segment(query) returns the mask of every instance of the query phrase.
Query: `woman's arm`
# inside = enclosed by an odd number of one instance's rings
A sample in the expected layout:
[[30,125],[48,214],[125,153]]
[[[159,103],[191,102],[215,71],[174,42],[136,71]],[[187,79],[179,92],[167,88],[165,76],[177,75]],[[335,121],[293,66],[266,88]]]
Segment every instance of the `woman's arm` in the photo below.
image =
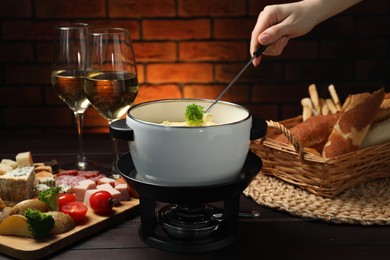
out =
[[[313,29],[317,24],[347,9],[362,0],[303,0],[303,1],[285,4],[273,5],[266,6],[263,11],[259,14],[257,22],[252,32],[251,38],[250,49],[251,55],[260,44],[265,45],[269,45],[264,54],[273,56],[280,55],[287,44],[289,39],[304,35]],[[256,67],[260,62],[261,57],[254,59],[253,63]]]

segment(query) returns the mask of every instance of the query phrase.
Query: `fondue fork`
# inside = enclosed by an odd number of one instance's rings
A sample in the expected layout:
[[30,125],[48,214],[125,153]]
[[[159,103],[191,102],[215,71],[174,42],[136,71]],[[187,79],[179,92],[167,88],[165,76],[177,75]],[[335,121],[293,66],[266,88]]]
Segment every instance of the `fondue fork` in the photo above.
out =
[[217,98],[208,108],[204,113],[206,114],[210,112],[213,107],[222,97],[227,91],[237,80],[252,62],[254,58],[258,57],[264,52],[267,47],[267,45],[260,45],[253,54],[253,55],[249,61],[247,63],[235,77],[222,92]]

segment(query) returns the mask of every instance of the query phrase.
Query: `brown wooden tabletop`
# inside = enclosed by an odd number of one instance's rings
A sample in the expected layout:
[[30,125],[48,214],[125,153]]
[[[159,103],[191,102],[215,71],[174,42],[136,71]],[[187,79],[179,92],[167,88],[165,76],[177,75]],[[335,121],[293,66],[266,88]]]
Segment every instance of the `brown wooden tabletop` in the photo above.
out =
[[[74,242],[64,248],[52,253],[49,257],[56,259],[183,259],[282,259],[390,259],[390,228],[386,226],[368,226],[344,224],[334,224],[292,216],[287,213],[260,206],[251,199],[241,195],[240,204],[240,211],[256,210],[261,213],[259,218],[239,218],[239,238],[237,242],[225,248],[205,253],[177,253],[167,252],[147,246],[138,236],[140,221],[139,215],[133,216],[93,235]],[[15,136],[7,134],[0,137],[0,158],[13,158],[18,152],[31,151],[35,162],[56,159],[60,165],[65,165],[76,158],[77,144],[74,135],[54,135],[48,134]],[[110,138],[107,134],[85,135],[85,148],[88,159],[109,165],[112,158]],[[119,147],[121,154],[127,152],[127,143],[120,141]],[[5,255],[0,253],[0,259],[10,259]]]

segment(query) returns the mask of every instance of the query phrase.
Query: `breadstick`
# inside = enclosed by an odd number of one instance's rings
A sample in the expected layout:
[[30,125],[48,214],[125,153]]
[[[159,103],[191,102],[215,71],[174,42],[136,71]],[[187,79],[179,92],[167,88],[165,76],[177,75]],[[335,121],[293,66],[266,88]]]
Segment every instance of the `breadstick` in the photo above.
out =
[[332,114],[334,114],[338,112],[337,108],[336,107],[331,99],[327,99],[325,100],[329,109]]
[[321,114],[324,115],[328,115],[330,110],[329,111],[329,107],[327,105],[326,101],[324,99],[320,98]]
[[311,84],[308,89],[309,89],[309,94],[315,110],[314,113],[316,115],[320,114],[320,106],[318,94],[317,89],[315,84]]
[[311,98],[304,98],[301,100],[301,104],[303,108],[302,119],[304,121],[312,116],[312,103],[310,99]]
[[337,110],[338,111],[342,110],[341,109],[341,106],[337,93],[333,84],[332,84],[330,85],[329,85],[328,89],[334,103]]

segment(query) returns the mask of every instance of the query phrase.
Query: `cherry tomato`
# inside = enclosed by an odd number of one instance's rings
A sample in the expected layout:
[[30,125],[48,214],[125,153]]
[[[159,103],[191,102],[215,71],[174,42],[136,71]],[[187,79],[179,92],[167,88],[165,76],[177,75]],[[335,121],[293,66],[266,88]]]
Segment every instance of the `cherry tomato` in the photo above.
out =
[[112,196],[109,192],[104,190],[100,190],[92,194],[90,198],[89,199],[90,206],[94,211],[95,212],[99,214],[105,214],[109,213],[112,209],[114,201]]
[[76,196],[74,194],[67,193],[59,195],[59,208],[63,207],[61,206],[69,202],[76,201]]
[[69,215],[75,220],[75,222],[82,220],[85,216],[88,210],[88,207],[82,202],[77,201],[73,201],[65,204],[60,208],[60,211]]

